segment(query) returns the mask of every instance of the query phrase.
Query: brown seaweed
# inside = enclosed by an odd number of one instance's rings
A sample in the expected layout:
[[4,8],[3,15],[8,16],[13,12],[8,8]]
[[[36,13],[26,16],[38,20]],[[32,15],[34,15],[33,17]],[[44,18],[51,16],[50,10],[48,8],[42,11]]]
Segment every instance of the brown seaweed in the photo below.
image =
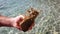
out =
[[[28,12],[28,14],[29,15],[28,18],[27,18],[23,21],[23,23],[21,24],[21,27],[24,32],[27,31],[34,21],[35,21],[35,19],[38,16],[39,12],[37,10],[35,10],[32,8],[26,12]],[[27,15],[26,16],[27,16]]]

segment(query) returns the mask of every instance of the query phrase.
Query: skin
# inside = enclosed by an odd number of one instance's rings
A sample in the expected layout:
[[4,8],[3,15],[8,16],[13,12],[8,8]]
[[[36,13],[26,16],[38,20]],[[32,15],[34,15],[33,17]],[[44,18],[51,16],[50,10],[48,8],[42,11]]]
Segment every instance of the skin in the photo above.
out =
[[[22,25],[18,23],[22,23],[27,16],[23,16],[22,14],[23,17],[20,16],[22,15],[15,17],[13,18],[5,16],[0,16],[0,27],[14,27],[20,30],[22,30],[20,25]],[[29,30],[31,30],[34,24],[34,22],[29,28]]]
[[20,15],[16,17],[12,18],[13,17],[1,16],[0,17],[0,27],[3,27],[1,26],[6,27],[14,27],[25,32],[29,30],[31,30],[34,25],[35,20],[39,13],[40,12],[38,12],[34,9],[32,8],[26,12],[26,15]]

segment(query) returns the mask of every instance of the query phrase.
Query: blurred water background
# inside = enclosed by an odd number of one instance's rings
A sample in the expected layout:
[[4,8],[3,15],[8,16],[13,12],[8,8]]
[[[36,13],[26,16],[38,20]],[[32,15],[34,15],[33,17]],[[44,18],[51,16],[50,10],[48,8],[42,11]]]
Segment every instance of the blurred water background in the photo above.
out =
[[39,10],[41,10],[41,11],[38,17],[36,18],[35,25],[32,30],[26,32],[20,31],[18,29],[10,27],[0,27],[0,34],[60,34],[60,0],[0,0],[0,14],[5,16],[14,17],[20,15],[20,14],[24,14],[26,10],[30,8],[31,7],[33,7]]

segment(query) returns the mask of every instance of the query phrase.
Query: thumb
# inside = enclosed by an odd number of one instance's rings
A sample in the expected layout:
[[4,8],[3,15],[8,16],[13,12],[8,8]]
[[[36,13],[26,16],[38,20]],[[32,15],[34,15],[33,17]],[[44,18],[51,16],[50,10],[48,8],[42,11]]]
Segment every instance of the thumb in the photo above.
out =
[[19,26],[19,22],[20,23],[23,21],[24,17],[23,15],[20,15],[16,17],[13,19],[14,24],[13,22],[13,25],[15,28],[18,24]]
[[14,21],[15,19],[15,22],[19,22],[23,21],[24,17],[23,15],[18,15],[20,16],[15,17]]

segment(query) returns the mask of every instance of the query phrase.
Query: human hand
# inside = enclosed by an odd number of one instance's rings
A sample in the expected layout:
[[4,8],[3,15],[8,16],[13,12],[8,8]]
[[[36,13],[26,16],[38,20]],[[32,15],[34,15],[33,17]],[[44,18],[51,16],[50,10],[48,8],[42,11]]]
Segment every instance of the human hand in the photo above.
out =
[[[32,24],[28,28],[22,28],[26,26],[26,24],[28,25],[28,23],[25,24],[23,27],[21,25],[23,25],[23,23],[25,23],[25,20],[26,18],[29,18],[25,16],[21,15],[14,18],[15,23],[13,23],[13,27],[17,28],[17,29],[24,31],[25,29],[27,29],[27,32],[28,30],[31,30],[34,25],[34,22],[31,22]],[[24,30],[23,30],[24,29]]]

